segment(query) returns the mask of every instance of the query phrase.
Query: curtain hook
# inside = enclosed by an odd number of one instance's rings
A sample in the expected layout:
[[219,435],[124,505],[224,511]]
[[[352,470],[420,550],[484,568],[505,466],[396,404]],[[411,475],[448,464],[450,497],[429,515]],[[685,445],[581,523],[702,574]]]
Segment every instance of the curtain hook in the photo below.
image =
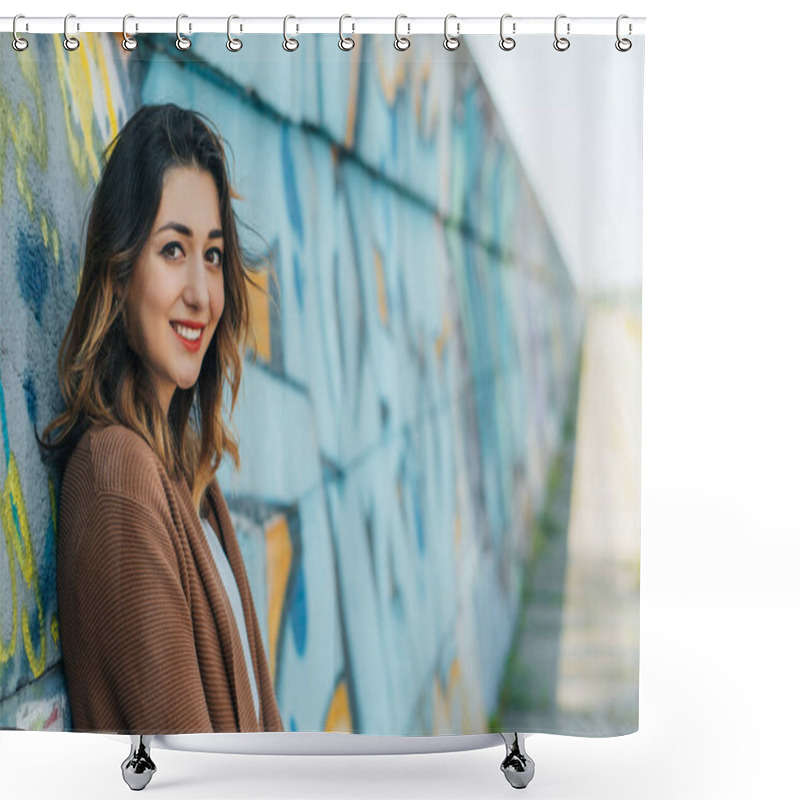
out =
[[14,15],[12,26],[12,30],[13,36],[12,45],[16,51],[21,52],[28,48],[28,40],[19,36],[17,32],[17,20],[26,18],[21,14]]
[[[411,45],[410,38],[406,37],[401,37],[399,34],[399,20],[402,18],[407,19],[406,15],[402,14],[395,17],[395,38],[394,47],[399,51],[406,51]],[[407,33],[410,34],[410,23],[407,23]]]
[[[505,14],[501,17],[500,24],[500,41],[499,45],[502,50],[507,51],[513,50],[516,44],[515,39],[510,36],[504,36],[504,23],[506,19],[512,18],[512,14]],[[512,25],[512,33],[516,35],[516,24],[515,21]]]
[[[64,34],[63,47],[69,51],[74,51],[79,47],[80,43],[78,38],[69,35],[67,30],[68,24],[68,20],[77,16],[74,14],[67,14],[64,19]],[[79,31],[79,22],[76,27]]]
[[[558,28],[558,23],[560,19],[565,19],[568,17],[564,14],[560,14],[555,17],[554,28],[555,41],[553,45],[555,49],[561,52],[566,51],[570,46],[570,41],[564,37],[559,37]],[[570,32],[570,23],[567,21],[567,36]]]
[[287,31],[288,20],[292,19],[296,19],[296,17],[288,14],[284,19],[284,23],[283,30],[284,40],[282,44],[283,48],[288,52],[292,52],[297,50],[299,46],[299,41],[295,38],[289,37]]
[[[443,45],[447,50],[452,51],[458,48],[460,44],[460,40],[455,36],[449,35],[447,28],[449,19],[456,18],[456,14],[449,14],[445,17],[444,26],[444,38]],[[457,36],[460,32],[460,23],[457,21]]]
[[[130,51],[136,48],[138,44],[137,40],[133,37],[129,36],[126,29],[126,23],[129,18],[134,18],[134,15],[130,14],[126,14],[123,18],[122,29],[122,35],[123,37],[121,45],[126,51]],[[138,31],[138,22],[135,27]]]
[[[240,51],[244,44],[241,39],[232,37],[231,32],[231,20],[240,18],[236,15],[229,15],[227,23],[227,39],[226,46],[229,51],[234,52]],[[243,27],[240,24],[240,33]]]
[[[188,17],[188,14],[183,13],[178,15],[176,19],[176,39],[175,46],[180,50],[187,50],[191,45],[191,39],[188,38],[181,35],[180,30],[180,19]],[[191,31],[191,22],[188,29]]]
[[[343,21],[346,19],[353,19],[349,14],[345,14],[340,17],[339,24],[339,35],[340,37],[338,45],[344,51],[349,51],[353,49],[355,45],[355,40],[351,37],[345,37],[343,33]],[[355,26],[351,23],[352,32],[354,32]]]
[[[621,52],[626,52],[631,49],[632,43],[630,39],[620,37],[620,23],[622,19],[629,19],[628,15],[621,15],[617,18],[616,25],[616,37],[615,48]],[[632,34],[632,24],[628,23],[628,31],[629,35]]]

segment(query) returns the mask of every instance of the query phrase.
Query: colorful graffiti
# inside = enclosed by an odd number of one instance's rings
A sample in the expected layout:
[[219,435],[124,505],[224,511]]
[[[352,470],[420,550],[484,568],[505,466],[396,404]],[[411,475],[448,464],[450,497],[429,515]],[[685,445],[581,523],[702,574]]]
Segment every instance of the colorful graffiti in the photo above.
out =
[[336,37],[308,36],[288,60],[277,37],[267,36],[232,55],[216,35],[199,36],[190,54],[178,52],[167,37],[147,37],[129,54],[112,35],[88,34],[76,54],[63,51],[59,38],[0,63],[0,128],[4,145],[11,138],[16,185],[0,181],[2,215],[19,218],[17,248],[0,254],[0,403],[4,440],[2,514],[6,558],[0,557],[0,727],[69,727],[69,712],[60,667],[54,573],[57,489],[39,461],[33,435],[59,410],[55,359],[78,283],[81,223],[105,145],[139,104],[170,101],[202,111],[219,124],[233,155],[233,179],[245,245],[271,254],[270,301],[254,293],[255,316],[234,426],[240,437],[241,472],[224,462],[219,474],[245,557],[286,729],[420,735],[485,732],[493,712],[514,627],[531,524],[541,501],[577,359],[581,319],[571,284],[547,226],[468,52],[444,53],[438,37],[417,37],[412,56],[395,51],[388,37],[357,38],[357,57],[336,48]]

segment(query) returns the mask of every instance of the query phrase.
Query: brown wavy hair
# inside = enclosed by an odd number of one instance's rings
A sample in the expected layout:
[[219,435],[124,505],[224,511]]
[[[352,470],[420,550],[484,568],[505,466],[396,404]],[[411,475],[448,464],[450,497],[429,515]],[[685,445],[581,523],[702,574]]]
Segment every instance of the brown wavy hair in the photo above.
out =
[[[241,352],[249,334],[250,318],[247,283],[260,292],[263,288],[247,273],[260,263],[246,255],[241,245],[231,198],[239,198],[230,185],[223,141],[206,115],[170,103],[141,106],[111,142],[104,153],[104,168],[91,203],[78,295],[58,356],[58,380],[66,409],[51,421],[37,439],[43,459],[56,465],[60,475],[83,432],[92,424],[123,424],[139,433],[157,454],[171,478],[185,472],[197,512],[226,450],[240,469],[238,445],[221,417],[224,382],[231,384],[231,413],[236,401],[242,373]],[[216,184],[225,247],[223,259],[225,301],[223,311],[203,361],[197,383],[187,390],[176,386],[166,418],[142,358],[130,347],[124,305],[135,264],[148,239],[160,205],[165,174],[170,168],[186,166],[209,172]]]

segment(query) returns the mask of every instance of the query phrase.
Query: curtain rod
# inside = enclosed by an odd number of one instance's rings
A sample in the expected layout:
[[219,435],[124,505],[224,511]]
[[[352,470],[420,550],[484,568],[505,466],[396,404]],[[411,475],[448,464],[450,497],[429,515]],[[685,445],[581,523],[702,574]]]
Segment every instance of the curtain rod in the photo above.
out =
[[[290,33],[340,33],[340,24],[345,35],[356,33],[394,34],[397,24],[400,35],[427,34],[444,34],[445,17],[358,17],[346,15],[342,22],[339,17],[309,17],[301,16],[279,17],[235,17],[231,29],[237,34],[284,33],[286,23]],[[574,34],[616,35],[617,18],[559,16],[559,31]],[[499,35],[500,17],[459,17],[451,14],[446,27],[451,35],[486,34]],[[66,23],[71,36],[82,33],[111,32],[123,33],[123,17],[85,17],[70,14]],[[506,15],[504,30],[506,35],[553,34],[555,17],[515,17]],[[140,17],[129,15],[126,25],[127,33],[176,33],[177,17]],[[16,33],[65,33],[65,17],[20,16],[17,21]],[[181,35],[210,32],[227,33],[228,17],[202,17],[180,14]],[[646,17],[625,17],[622,21],[622,35],[644,34]],[[0,31],[9,32],[13,30],[14,17],[0,17]]]

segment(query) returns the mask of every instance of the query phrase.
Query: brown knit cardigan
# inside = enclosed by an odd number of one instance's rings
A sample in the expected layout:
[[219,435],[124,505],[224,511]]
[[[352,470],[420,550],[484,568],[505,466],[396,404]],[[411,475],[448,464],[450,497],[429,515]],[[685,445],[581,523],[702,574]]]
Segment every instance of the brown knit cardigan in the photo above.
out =
[[240,590],[260,701],[258,719],[254,713],[247,667],[236,622],[194,506],[186,477],[171,480],[157,455],[135,431],[121,425],[87,428],[69,459],[62,480],[57,537],[57,590],[64,671],[75,730],[138,734],[160,734],[283,730],[251,593],[233,525],[216,477],[208,488],[209,521],[222,542]]

